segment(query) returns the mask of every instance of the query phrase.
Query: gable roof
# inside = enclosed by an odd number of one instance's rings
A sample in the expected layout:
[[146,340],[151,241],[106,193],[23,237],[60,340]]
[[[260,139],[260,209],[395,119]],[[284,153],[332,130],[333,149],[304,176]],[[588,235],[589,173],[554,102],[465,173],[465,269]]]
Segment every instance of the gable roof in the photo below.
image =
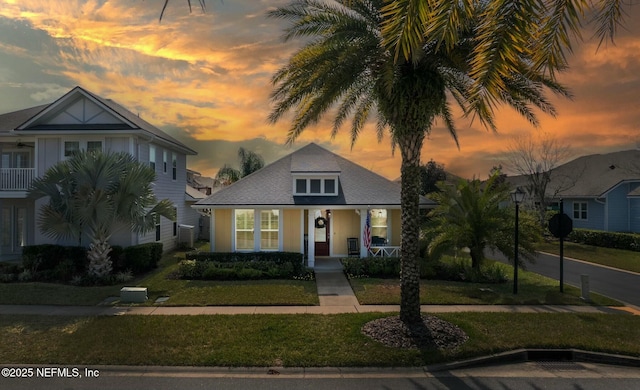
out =
[[[400,205],[400,185],[358,165],[313,143],[306,146],[247,176],[225,188],[196,203],[195,208],[229,208],[247,206],[309,206],[313,205],[324,206],[395,207]],[[334,174],[339,176],[338,196],[293,196],[293,176],[305,174]],[[421,196],[420,201],[422,207],[433,207],[436,203]]]
[[[190,155],[197,154],[194,150],[147,122],[112,100],[103,98],[77,86],[52,103],[0,115],[0,132],[11,132],[15,135],[24,134],[65,133],[90,130],[95,131],[120,131],[130,133],[139,133],[150,137]],[[104,111],[104,120],[93,123],[74,124],[70,123],[48,123],[66,108],[82,97],[87,99]]]
[[[602,154],[596,154],[579,157],[552,170],[551,181],[547,188],[547,196],[586,198],[598,198],[603,197],[610,191],[622,183],[633,181],[640,181],[640,150],[636,149]],[[510,183],[526,186],[526,176],[515,176],[508,178]]]

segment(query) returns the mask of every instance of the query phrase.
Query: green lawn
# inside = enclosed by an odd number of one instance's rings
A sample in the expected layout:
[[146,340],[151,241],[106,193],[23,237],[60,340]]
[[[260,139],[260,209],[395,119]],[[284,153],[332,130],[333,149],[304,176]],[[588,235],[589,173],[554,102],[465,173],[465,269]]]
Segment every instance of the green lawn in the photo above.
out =
[[50,305],[97,305],[106,298],[112,296],[118,296],[120,290],[123,285],[82,287],[50,283],[28,282],[30,283],[0,283],[0,304],[6,304],[27,305],[31,304]]
[[[153,305],[158,297],[170,297],[163,305],[168,306],[269,305],[319,305],[315,281],[283,280],[235,281],[194,281],[173,279],[168,277],[178,269],[179,262],[184,258],[184,250],[165,254],[159,264],[158,269],[145,276],[124,284],[109,286],[79,287],[60,284],[32,282],[28,283],[0,283],[0,304],[87,305],[97,305],[109,297],[118,297],[122,286],[147,286],[149,299],[145,305]],[[201,245],[200,250],[208,250],[208,243]]]
[[0,316],[0,359],[4,364],[127,365],[224,366],[272,366],[281,361],[284,366],[418,366],[496,353],[521,348],[573,348],[636,356],[640,356],[640,317],[621,314],[527,314],[501,313],[451,313],[437,316],[461,327],[471,339],[455,351],[421,350],[403,350],[386,347],[361,334],[360,329],[366,322],[387,315],[379,313],[323,315],[147,316],[127,316],[80,318],[56,316]]
[[[570,242],[564,242],[564,256],[621,269],[640,273],[640,252],[584,245]],[[553,242],[551,243],[545,242],[538,245],[538,250],[559,255],[559,242]]]
[[[422,280],[420,287],[420,298],[422,304],[521,304],[578,305],[589,305],[580,298],[580,290],[574,287],[565,285],[565,294],[559,293],[559,285],[557,281],[534,273],[520,270],[519,274],[518,295],[513,295],[513,281],[501,284],[489,284],[458,282],[437,280]],[[400,284],[398,279],[387,279],[360,278],[349,280],[358,299],[361,304],[400,304]],[[607,306],[622,306],[620,302],[602,296],[594,293],[590,293],[592,304]],[[512,275],[514,269],[509,265],[497,263],[507,271],[507,275]]]

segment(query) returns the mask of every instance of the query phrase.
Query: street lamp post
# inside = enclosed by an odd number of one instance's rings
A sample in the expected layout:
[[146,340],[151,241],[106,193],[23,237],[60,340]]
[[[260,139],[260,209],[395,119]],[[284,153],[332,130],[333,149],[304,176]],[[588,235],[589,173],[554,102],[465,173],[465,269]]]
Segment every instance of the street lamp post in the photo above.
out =
[[513,293],[514,295],[518,293],[518,248],[519,226],[519,204],[524,200],[526,193],[518,186],[511,194],[511,198],[515,205],[515,227],[514,240],[515,244],[514,259],[514,278]]

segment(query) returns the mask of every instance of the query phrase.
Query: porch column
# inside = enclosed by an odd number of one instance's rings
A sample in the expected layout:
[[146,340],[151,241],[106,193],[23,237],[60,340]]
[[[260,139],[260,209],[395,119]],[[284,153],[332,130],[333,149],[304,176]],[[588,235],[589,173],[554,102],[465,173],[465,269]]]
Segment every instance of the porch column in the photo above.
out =
[[210,209],[210,235],[209,233],[210,239],[210,252],[215,252],[215,211],[214,209]]
[[361,209],[359,210],[360,214],[360,231],[359,235],[360,239],[360,256],[361,258],[368,257],[368,251],[365,244],[364,239],[364,231],[366,223],[366,218],[368,210],[369,209]]
[[307,210],[308,216],[308,268],[314,268],[315,262],[315,210],[309,209]]

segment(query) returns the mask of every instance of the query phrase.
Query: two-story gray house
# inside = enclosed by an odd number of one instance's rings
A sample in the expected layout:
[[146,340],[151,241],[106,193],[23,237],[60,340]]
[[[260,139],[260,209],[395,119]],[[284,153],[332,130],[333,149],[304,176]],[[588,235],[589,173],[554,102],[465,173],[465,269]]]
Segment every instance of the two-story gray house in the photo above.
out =
[[170,199],[176,207],[177,218],[175,222],[160,217],[155,231],[142,235],[120,230],[112,238],[112,244],[126,246],[152,242],[162,242],[166,251],[176,247],[179,224],[194,224],[194,214],[187,200],[185,192],[187,181],[186,155],[196,155],[195,151],[147,122],[115,102],[96,95],[80,87],[76,87],[52,103],[0,115],[0,260],[15,259],[20,255],[22,246],[47,243],[78,244],[67,242],[57,242],[41,233],[36,224],[40,207],[47,199],[34,200],[27,197],[27,192],[33,179],[42,175],[51,166],[80,150],[96,150],[116,152],[125,151],[156,170],[157,178],[154,189],[158,199]]

